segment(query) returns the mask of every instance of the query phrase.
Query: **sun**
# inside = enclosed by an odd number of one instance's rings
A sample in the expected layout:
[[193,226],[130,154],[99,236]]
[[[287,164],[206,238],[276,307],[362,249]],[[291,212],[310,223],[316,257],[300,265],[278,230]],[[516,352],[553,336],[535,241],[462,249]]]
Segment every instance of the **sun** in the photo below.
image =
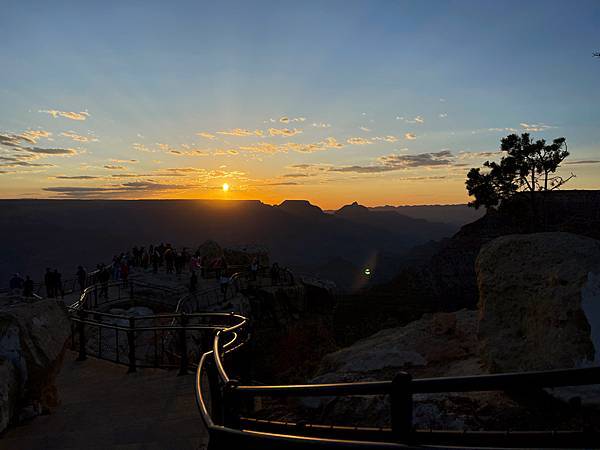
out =
[[222,188],[222,189],[224,192],[228,192],[229,190],[229,184],[227,183],[223,183]]

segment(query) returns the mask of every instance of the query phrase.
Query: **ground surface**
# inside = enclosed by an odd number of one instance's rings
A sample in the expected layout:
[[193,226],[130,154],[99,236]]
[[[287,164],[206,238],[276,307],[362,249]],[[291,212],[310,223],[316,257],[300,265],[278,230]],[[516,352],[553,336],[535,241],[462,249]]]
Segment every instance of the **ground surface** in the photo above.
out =
[[194,390],[194,375],[177,376],[177,372],[157,369],[144,369],[132,374],[126,374],[127,367],[91,358],[83,362],[75,362],[76,353],[68,352],[57,382],[61,403],[50,415],[40,416],[28,423],[11,429],[0,438],[0,450],[77,449],[171,449],[175,450],[204,448],[207,440],[207,434],[195,403]]

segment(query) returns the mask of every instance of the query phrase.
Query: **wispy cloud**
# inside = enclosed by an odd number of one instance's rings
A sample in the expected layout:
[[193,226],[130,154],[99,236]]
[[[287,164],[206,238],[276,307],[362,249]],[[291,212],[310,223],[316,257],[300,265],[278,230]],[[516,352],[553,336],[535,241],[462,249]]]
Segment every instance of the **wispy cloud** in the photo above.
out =
[[282,128],[284,129],[270,128],[269,127],[268,132],[270,136],[283,136],[287,137],[294,136],[298,134],[302,133],[302,130],[294,128],[295,129]]
[[541,123],[527,123],[523,122],[519,124],[524,131],[529,132],[539,132],[544,131],[553,127],[549,125]]
[[406,132],[404,136],[406,140],[416,140],[417,138],[416,134],[410,132]]
[[252,130],[239,128],[235,128],[229,130],[217,131],[217,134],[239,137],[248,136],[263,136],[264,134],[262,130]]
[[216,139],[216,136],[213,134],[206,132],[197,132],[196,135],[197,135],[204,138],[212,140]]
[[331,126],[331,124],[330,123],[320,122],[314,122],[313,124],[312,122],[312,127],[319,128],[330,128]]
[[52,109],[48,110],[39,110],[40,113],[46,113],[50,115],[55,118],[61,117],[73,120],[82,121],[86,120],[91,115],[86,111],[75,112],[71,111],[63,111]]
[[105,165],[103,166],[105,169],[112,170],[125,170],[126,168],[126,167],[118,165]]
[[385,136],[379,136],[372,138],[375,141],[382,141],[390,143],[394,143],[398,141],[398,137],[392,135],[389,135]]
[[98,142],[98,138],[97,138],[93,136],[83,136],[71,131],[67,131],[69,132],[64,132],[60,133],[60,135],[71,139],[74,141],[85,143],[90,142]]
[[360,137],[351,137],[346,140],[347,143],[351,145],[365,145],[372,144],[372,142],[368,139],[367,139]]
[[283,116],[279,118],[279,122],[287,124],[288,123],[299,122],[303,122],[307,119],[304,117],[302,117],[290,118],[286,116]]
[[369,173],[379,173],[413,168],[450,166],[454,164],[455,158],[451,152],[447,150],[443,150],[438,152],[424,153],[412,155],[398,154],[394,154],[383,156],[377,159],[378,164],[365,166],[355,165],[329,168],[329,171],[338,172]]

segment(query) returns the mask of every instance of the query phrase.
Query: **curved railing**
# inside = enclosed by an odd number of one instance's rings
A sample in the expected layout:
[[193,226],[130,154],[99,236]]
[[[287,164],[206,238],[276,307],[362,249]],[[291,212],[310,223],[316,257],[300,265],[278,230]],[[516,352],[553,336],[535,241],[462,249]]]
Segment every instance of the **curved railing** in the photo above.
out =
[[[594,448],[600,443],[600,433],[597,429],[540,431],[478,431],[420,430],[413,427],[413,395],[452,392],[507,391],[520,392],[565,386],[600,384],[600,367],[549,371],[422,379],[412,379],[408,373],[400,372],[391,381],[270,386],[242,384],[227,371],[236,365],[230,361],[227,370],[225,361],[250,338],[246,328],[247,320],[240,319],[236,324],[216,332],[211,349],[202,355],[196,371],[196,399],[203,421],[210,433],[210,449],[242,448],[247,449],[302,449],[306,448],[333,449],[383,449],[431,446],[452,446],[485,448],[512,447]],[[247,415],[253,408],[254,400],[262,397],[279,398],[357,396],[390,396],[390,427],[363,427],[258,419]]]
[[135,316],[107,312],[113,308],[129,308],[135,306],[152,306],[173,311],[179,298],[178,291],[160,286],[131,280],[127,283],[117,282],[96,284],[85,289],[79,300],[69,307],[72,322],[71,347],[79,352],[79,359],[83,360],[89,355],[128,366],[131,373],[139,367],[180,368],[180,373],[184,373],[191,367],[195,367],[203,350],[212,344],[212,338],[215,332],[230,325],[232,320],[246,320],[243,317],[232,313],[210,312],[197,313],[173,312]]

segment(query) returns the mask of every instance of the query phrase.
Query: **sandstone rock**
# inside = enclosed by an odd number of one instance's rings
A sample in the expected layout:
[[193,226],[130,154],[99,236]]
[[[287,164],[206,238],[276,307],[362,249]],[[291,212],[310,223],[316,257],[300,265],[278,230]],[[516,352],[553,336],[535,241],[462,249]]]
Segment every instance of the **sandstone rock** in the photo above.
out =
[[567,233],[540,233],[525,235],[511,235],[498,238],[483,247],[477,259],[476,266],[480,296],[479,338],[482,344],[482,358],[487,368],[494,372],[503,372],[568,368],[592,364],[597,358],[600,322],[600,289],[598,279],[600,272],[600,241]]
[[[0,358],[8,361],[14,366],[18,387],[18,401],[21,406],[32,404],[39,405],[43,410],[57,405],[58,399],[54,382],[61,366],[70,330],[70,322],[63,302],[48,299],[28,304],[18,304],[0,310]],[[8,378],[11,369],[3,369]]]

